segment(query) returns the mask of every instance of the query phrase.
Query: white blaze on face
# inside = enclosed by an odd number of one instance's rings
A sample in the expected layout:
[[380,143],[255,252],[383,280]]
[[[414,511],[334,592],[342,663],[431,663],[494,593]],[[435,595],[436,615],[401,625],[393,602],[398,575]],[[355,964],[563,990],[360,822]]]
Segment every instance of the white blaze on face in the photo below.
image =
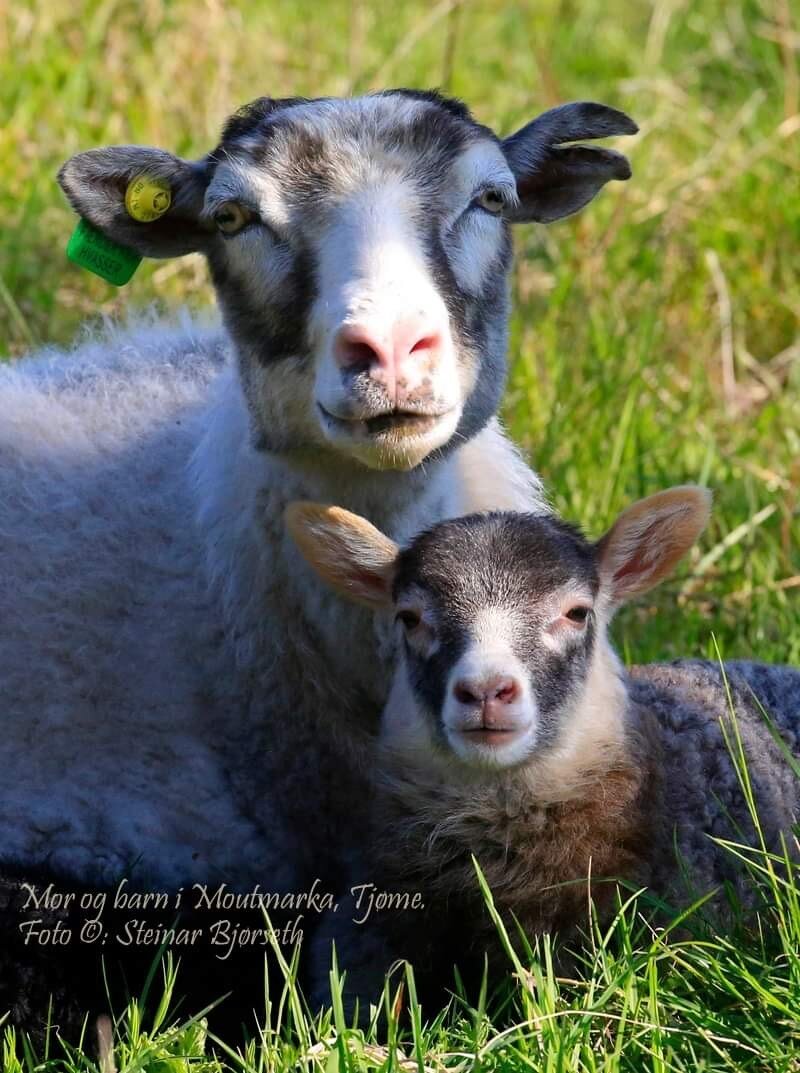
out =
[[[329,212],[330,223],[317,240],[315,252],[318,294],[311,312],[310,337],[317,354],[317,398],[331,413],[348,415],[348,401],[342,385],[342,370],[335,356],[336,333],[346,326],[360,328],[379,345],[390,347],[398,325],[410,320],[418,324],[420,338],[436,336],[439,340],[434,359],[425,354],[417,361],[412,354],[398,369],[406,395],[421,391],[437,399],[437,411],[460,404],[455,358],[447,308],[431,277],[414,217],[416,196],[409,183],[396,176],[383,176],[377,181],[347,196]],[[380,384],[380,369],[375,380]]]
[[[442,722],[450,745],[460,758],[500,767],[513,765],[525,759],[535,746],[537,735],[537,704],[530,687],[528,672],[514,650],[516,618],[512,610],[502,607],[487,607],[477,614],[472,625],[469,644],[449,673],[442,714]],[[493,715],[507,730],[488,743],[482,734],[475,734],[481,722],[480,705],[469,701],[468,697],[492,696],[501,685],[510,699],[496,701]]]

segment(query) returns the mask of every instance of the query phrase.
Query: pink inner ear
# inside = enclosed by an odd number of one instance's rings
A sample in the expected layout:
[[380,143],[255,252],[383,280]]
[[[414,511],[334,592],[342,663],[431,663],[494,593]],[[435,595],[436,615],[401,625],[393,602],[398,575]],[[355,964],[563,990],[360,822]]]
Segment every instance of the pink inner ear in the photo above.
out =
[[385,593],[386,589],[386,580],[376,573],[364,571],[352,571],[350,574],[350,579],[354,587],[366,589],[375,592]]
[[663,541],[659,541],[662,547],[654,546],[658,538],[657,532],[659,527],[657,523],[652,523],[637,538],[635,552],[628,557],[612,575],[615,582],[631,576],[643,577],[652,574],[655,566],[659,559],[659,551],[663,551]]
[[643,557],[640,552],[633,558],[624,563],[614,574],[612,579],[616,582],[632,575],[639,576],[644,573],[646,568]]

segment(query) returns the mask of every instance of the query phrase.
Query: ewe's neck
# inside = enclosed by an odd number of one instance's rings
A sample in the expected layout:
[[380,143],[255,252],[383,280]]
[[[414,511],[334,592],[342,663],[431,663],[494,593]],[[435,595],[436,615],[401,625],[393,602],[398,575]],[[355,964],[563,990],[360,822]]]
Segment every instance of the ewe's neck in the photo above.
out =
[[429,508],[431,500],[445,497],[450,459],[422,466],[410,472],[386,472],[372,471],[325,448],[318,448],[294,455],[268,452],[255,447],[246,404],[235,372],[232,368],[221,378],[210,414],[204,415],[207,426],[197,452],[194,469],[200,492],[200,508],[203,513],[211,500],[235,513],[252,512],[255,504],[266,497],[270,504],[286,503],[300,497],[338,504],[369,517],[375,524],[396,523],[397,518],[416,511],[422,498]]
[[[287,666],[293,642],[308,651],[308,658],[336,659],[343,682],[348,680],[347,652],[361,661],[352,685],[375,692],[381,673],[385,682],[389,678],[371,658],[375,648],[372,619],[369,613],[334,597],[324,589],[300,557],[284,526],[283,508],[294,499],[310,499],[337,504],[364,515],[399,541],[430,521],[452,512],[448,461],[410,473],[374,473],[336,459],[332,452],[320,451],[320,461],[291,459],[254,448],[246,405],[233,370],[221,380],[214,404],[204,418],[206,424],[192,467],[198,507],[197,518],[205,548],[210,588],[220,605],[227,638],[235,645],[238,665],[258,674],[260,668]],[[317,668],[310,662],[299,670],[312,677]],[[380,703],[386,690],[380,685]]]

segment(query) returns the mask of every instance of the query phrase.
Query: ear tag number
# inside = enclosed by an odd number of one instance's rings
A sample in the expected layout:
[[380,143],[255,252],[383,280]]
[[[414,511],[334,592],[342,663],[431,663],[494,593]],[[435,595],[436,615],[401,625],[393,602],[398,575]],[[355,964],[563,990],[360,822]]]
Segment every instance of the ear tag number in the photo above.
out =
[[169,184],[165,179],[141,174],[132,179],[127,187],[125,197],[125,206],[128,213],[134,220],[144,223],[151,223],[165,214],[171,205],[171,189]]
[[80,219],[68,243],[66,252],[68,259],[116,286],[122,286],[130,280],[142,259],[136,252],[109,239],[85,220]]

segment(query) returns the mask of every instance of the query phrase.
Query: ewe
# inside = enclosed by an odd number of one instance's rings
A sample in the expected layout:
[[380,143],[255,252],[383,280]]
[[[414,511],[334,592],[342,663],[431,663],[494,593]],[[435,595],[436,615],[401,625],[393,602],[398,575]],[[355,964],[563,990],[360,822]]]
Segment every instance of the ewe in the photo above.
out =
[[[308,561],[334,590],[381,612],[388,608],[398,622],[394,680],[383,716],[375,778],[374,827],[360,870],[354,867],[350,884],[374,883],[379,890],[420,892],[424,908],[365,916],[346,896],[315,945],[316,999],[326,1001],[331,937],[347,977],[348,1000],[377,998],[385,971],[397,957],[409,958],[432,979],[452,981],[452,965],[479,970],[486,950],[494,961],[500,951],[473,872],[472,855],[478,860],[513,936],[512,913],[529,936],[554,928],[567,931],[587,922],[587,880],[601,920],[616,907],[613,878],[651,887],[667,898],[686,897],[673,848],[674,837],[693,885],[701,891],[730,880],[746,898],[747,880],[709,836],[758,841],[719,722],[729,708],[724,680],[714,664],[685,662],[623,670],[606,635],[616,607],[657,584],[695,541],[708,519],[709,498],[702,490],[686,486],[655,495],[629,508],[596,545],[553,516],[494,513],[441,522],[401,549],[367,522],[339,508],[297,503],[287,511],[289,528]],[[731,662],[727,670],[767,847],[779,850],[781,833],[790,837],[798,803],[798,785],[751,697],[749,686],[764,701],[791,748],[800,756],[800,670]]]
[[[87,342],[70,355],[49,352],[0,371],[0,456],[2,769],[11,774],[0,792],[0,859],[20,867],[46,867],[86,883],[112,883],[125,873],[141,884],[169,887],[199,880],[300,890],[318,875],[324,882],[357,820],[361,769],[384,699],[385,666],[368,612],[332,601],[302,564],[282,527],[282,508],[297,497],[342,501],[401,540],[436,520],[475,508],[542,508],[539,485],[493,420],[504,383],[511,222],[552,220],[580,209],[610,180],[630,177],[626,159],[613,151],[565,143],[636,131],[628,117],[598,104],[570,104],[546,113],[504,141],[473,120],[465,106],[432,93],[399,90],[351,100],[257,100],[230,118],[217,148],[195,163],[149,147],[117,147],[84,152],[64,164],[59,180],[76,211],[106,236],[149,257],[201,252],[207,257],[227,332],[220,334],[148,327]],[[173,201],[159,220],[137,223],[126,212],[125,191],[142,174],[167,180]]]

